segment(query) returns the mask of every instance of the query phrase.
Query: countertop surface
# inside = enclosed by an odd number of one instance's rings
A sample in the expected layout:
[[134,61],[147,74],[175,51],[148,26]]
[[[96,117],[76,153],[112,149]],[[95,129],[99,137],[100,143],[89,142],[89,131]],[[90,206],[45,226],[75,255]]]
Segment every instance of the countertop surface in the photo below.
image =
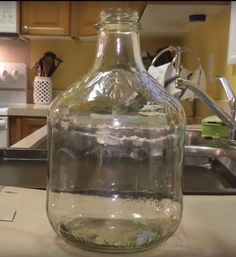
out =
[[[76,256],[80,257],[107,256],[118,256],[110,254],[93,253],[75,248],[64,243],[55,233],[49,223],[46,213],[46,192],[43,190],[37,190],[12,187],[2,187],[0,194],[0,256],[5,257],[57,257],[63,257]],[[160,246],[149,251],[126,255],[133,257],[218,257],[236,257],[236,196],[184,196],[184,200],[183,215],[180,226],[174,236]],[[13,221],[3,221],[11,213],[14,218]]]
[[42,117],[46,117],[48,113],[49,107],[51,105],[37,104],[21,104],[17,105],[13,105],[8,107],[8,115],[11,116],[31,116]]

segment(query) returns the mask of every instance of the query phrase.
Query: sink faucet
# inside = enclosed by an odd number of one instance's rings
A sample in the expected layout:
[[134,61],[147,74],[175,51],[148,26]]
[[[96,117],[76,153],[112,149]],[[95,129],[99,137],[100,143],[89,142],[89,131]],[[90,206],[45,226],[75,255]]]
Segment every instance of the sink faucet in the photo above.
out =
[[228,100],[231,113],[232,117],[234,120],[235,122],[236,120],[236,98],[232,90],[232,89],[227,80],[225,77],[216,77],[221,83],[224,89]]
[[183,78],[178,78],[176,81],[176,87],[183,90],[188,89],[190,90],[197,95],[202,102],[214,113],[230,128],[231,132],[231,138],[236,144],[236,103],[235,105],[236,100],[235,96],[232,90],[227,81],[224,77],[217,77],[217,78],[222,84],[226,93],[228,101],[229,101],[229,105],[231,112],[231,116],[227,113],[220,107],[219,106],[215,100],[206,93],[199,88],[197,84],[189,80],[181,79]]

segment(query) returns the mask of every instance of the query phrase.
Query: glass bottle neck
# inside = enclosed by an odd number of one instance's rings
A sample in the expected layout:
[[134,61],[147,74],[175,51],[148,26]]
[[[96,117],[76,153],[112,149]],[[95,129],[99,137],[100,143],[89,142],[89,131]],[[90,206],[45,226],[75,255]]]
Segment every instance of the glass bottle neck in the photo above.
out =
[[135,31],[116,31],[103,29],[99,31],[96,58],[93,68],[93,71],[107,71],[113,69],[123,69],[133,71],[137,70],[141,71],[145,70],[142,60],[141,56],[139,40],[139,34]]

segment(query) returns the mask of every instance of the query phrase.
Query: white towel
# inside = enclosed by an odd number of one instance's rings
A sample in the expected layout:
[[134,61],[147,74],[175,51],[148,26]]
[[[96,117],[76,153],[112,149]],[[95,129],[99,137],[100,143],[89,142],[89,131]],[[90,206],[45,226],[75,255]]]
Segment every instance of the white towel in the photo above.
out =
[[[177,89],[176,86],[176,78],[178,78],[178,76],[175,68],[172,62],[156,67],[151,65],[148,70],[148,73],[157,81],[159,85],[166,88],[167,92],[168,92],[175,97],[180,100],[187,100],[192,101],[197,97],[192,91],[188,90],[188,89],[184,91],[181,89]],[[189,80],[193,82],[198,85],[200,89],[206,90],[206,78],[205,73],[202,67],[200,65],[196,70],[192,71],[185,68],[181,69],[179,77]]]
[[158,83],[160,85],[163,87],[165,87],[168,92],[172,95],[176,97],[182,92],[182,90],[175,87],[175,81],[177,77],[178,77],[175,69],[172,63],[171,62],[163,65],[157,66],[159,67],[151,66],[149,67],[148,72]]

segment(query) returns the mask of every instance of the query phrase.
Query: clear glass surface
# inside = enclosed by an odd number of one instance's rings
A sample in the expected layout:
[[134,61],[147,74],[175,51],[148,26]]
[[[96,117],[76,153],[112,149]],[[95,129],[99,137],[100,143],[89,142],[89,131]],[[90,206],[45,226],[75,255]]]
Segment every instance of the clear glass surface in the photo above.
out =
[[153,248],[169,238],[177,229],[181,219],[182,211],[182,166],[184,143],[185,117],[183,110],[179,102],[171,96],[152,79],[143,66],[140,52],[138,16],[136,11],[119,9],[101,12],[101,22],[97,24],[98,34],[97,54],[91,71],[67,90],[58,96],[51,105],[48,122],[49,162],[49,173],[47,189],[47,207],[48,217],[53,228],[65,241],[78,247],[94,251],[119,253],[141,251]]

